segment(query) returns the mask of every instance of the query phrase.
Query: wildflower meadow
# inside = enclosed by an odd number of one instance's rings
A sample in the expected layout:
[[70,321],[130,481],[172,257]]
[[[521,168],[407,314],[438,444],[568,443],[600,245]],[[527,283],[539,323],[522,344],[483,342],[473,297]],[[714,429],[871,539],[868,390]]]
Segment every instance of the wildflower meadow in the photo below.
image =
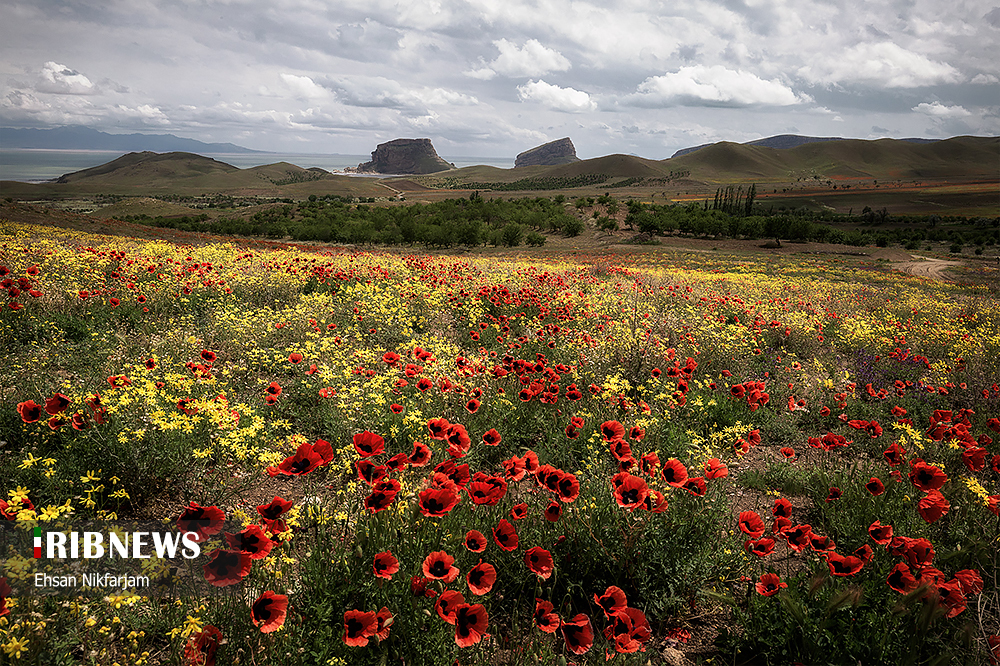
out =
[[198,238],[150,241],[0,221],[0,280],[6,295],[0,314],[0,519],[27,528],[63,519],[140,519],[193,528],[212,559],[202,570],[208,584],[234,594],[154,599],[124,588],[104,597],[12,596],[10,587],[25,570],[24,553],[6,552],[0,587],[0,662],[11,664],[330,664],[983,664],[1000,662],[1000,602],[997,581],[1000,517],[1000,307],[989,289],[908,276],[878,264],[829,255],[742,256],[708,253],[447,255]]

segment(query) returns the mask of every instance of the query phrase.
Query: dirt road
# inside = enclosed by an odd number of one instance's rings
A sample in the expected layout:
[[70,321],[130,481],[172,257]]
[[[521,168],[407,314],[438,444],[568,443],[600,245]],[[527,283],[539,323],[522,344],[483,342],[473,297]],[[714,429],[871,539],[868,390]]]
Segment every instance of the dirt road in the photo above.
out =
[[949,267],[962,265],[961,261],[952,261],[937,259],[923,257],[919,255],[910,255],[913,260],[909,261],[895,262],[892,264],[894,268],[913,275],[938,280],[946,280],[947,277],[944,272]]

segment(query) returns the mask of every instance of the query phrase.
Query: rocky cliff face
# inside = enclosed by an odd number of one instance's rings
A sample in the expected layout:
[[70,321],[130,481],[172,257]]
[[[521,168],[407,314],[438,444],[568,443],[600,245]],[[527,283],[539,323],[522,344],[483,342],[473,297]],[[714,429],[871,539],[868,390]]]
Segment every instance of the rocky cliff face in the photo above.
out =
[[358,172],[394,174],[422,174],[431,173],[456,168],[438,156],[429,139],[398,139],[378,145],[376,150],[372,152],[372,161],[360,164],[357,169]]
[[517,155],[515,162],[515,167],[556,165],[560,165],[580,161],[575,152],[575,148],[570,139],[566,137],[528,150]]

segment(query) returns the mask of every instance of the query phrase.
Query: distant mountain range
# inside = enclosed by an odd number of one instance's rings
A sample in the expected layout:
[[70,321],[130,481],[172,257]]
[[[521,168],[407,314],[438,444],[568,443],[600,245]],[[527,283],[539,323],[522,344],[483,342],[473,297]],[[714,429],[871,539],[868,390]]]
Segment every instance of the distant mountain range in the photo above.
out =
[[265,153],[229,143],[209,143],[168,134],[111,134],[82,126],[66,126],[52,129],[34,129],[0,128],[0,148],[9,149],[82,150],[136,152],[148,151],[157,152],[170,152],[177,151],[207,153]]
[[[743,143],[740,145],[757,146],[780,149],[790,149],[809,143],[835,141],[844,141],[843,137],[815,137],[787,134],[783,134]],[[715,144],[710,143],[678,150],[671,157],[679,157]],[[906,138],[897,140],[912,143],[931,143],[937,141],[936,139],[912,138]]]

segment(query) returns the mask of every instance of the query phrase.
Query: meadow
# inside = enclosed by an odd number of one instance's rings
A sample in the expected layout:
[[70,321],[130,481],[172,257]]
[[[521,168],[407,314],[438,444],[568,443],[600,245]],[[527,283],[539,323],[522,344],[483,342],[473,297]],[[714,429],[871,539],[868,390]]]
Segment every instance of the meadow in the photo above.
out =
[[[0,220],[0,280],[9,297],[0,312],[0,517],[24,527],[64,519],[210,520],[204,545],[233,566],[204,571],[214,585],[238,590],[227,596],[152,599],[128,592],[95,598],[10,596],[9,582],[23,572],[23,554],[7,552],[0,587],[0,662],[15,664],[716,664],[985,664],[1000,661],[1000,595],[996,581],[1000,538],[1000,308],[987,288],[911,277],[862,259],[825,256],[640,253],[610,256],[510,250],[504,256],[376,251],[190,236],[188,240],[138,240]],[[243,529],[222,532],[222,517]]]

